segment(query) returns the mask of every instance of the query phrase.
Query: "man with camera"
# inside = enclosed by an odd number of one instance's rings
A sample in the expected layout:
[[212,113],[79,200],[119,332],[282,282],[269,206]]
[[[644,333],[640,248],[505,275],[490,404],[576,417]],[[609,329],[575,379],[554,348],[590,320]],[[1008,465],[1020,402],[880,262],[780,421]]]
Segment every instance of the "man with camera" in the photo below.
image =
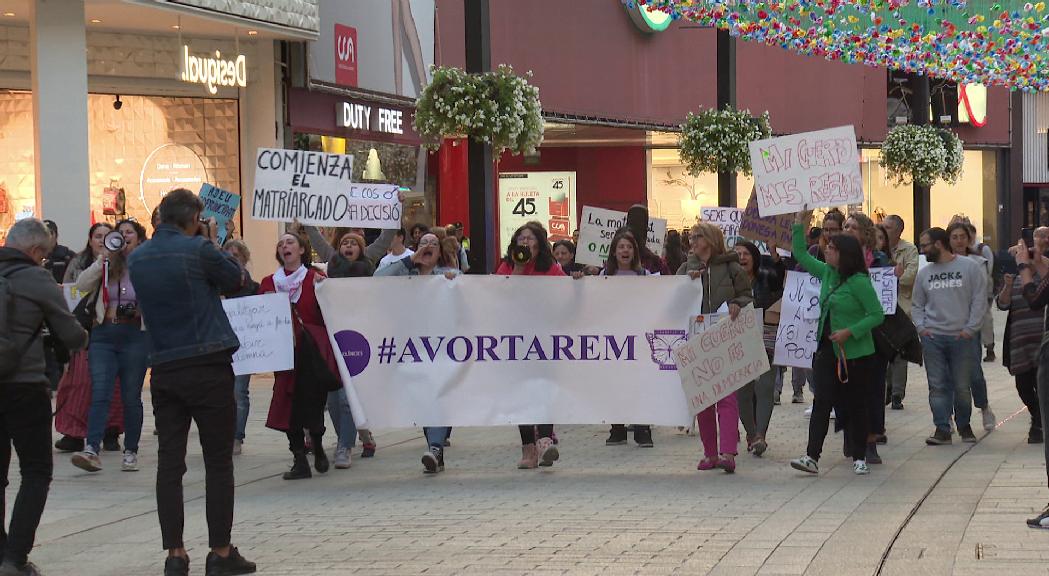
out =
[[[1016,260],[1021,283],[1024,287],[1023,293],[1032,310],[1043,311],[1049,303],[1049,275],[1045,276],[1039,284],[1035,284],[1033,254],[1030,250],[1026,241],[1021,239],[1015,249],[1011,251]],[[1049,340],[1049,314],[1043,321],[1043,334],[1038,357],[1037,380],[1037,393],[1042,422],[1042,431],[1047,430],[1046,423],[1049,418],[1049,349],[1045,346]],[[1037,516],[1027,520],[1027,525],[1033,528],[1049,529],[1049,505]],[[1049,442],[1043,443],[1047,474],[1047,483],[1049,483]]]
[[214,219],[205,224],[199,220],[204,206],[195,193],[180,188],[167,194],[160,205],[161,222],[152,239],[130,257],[130,270],[152,346],[150,361],[152,368],[151,389],[158,440],[157,501],[164,549],[168,551],[164,576],[184,576],[189,574],[189,560],[183,540],[184,515],[182,478],[186,470],[185,457],[191,419],[197,424],[206,470],[206,503],[210,552],[206,559],[206,575],[213,576],[255,573],[255,564],[245,560],[230,542],[234,508],[233,448],[236,420],[232,356],[240,344],[223,310],[220,295],[238,291],[247,282],[245,272],[237,260],[219,249]]
[[[49,326],[51,335],[69,349],[83,348],[87,341],[87,334],[70,313],[64,298],[52,275],[40,265],[52,248],[53,238],[41,221],[29,218],[15,223],[8,232],[5,245],[0,251],[0,332],[0,461],[0,576],[31,576],[39,573],[27,560],[47,498],[53,470],[51,446],[51,408],[41,334],[45,325]],[[17,452],[22,480],[12,512],[9,534],[4,527],[5,495],[12,444]]]

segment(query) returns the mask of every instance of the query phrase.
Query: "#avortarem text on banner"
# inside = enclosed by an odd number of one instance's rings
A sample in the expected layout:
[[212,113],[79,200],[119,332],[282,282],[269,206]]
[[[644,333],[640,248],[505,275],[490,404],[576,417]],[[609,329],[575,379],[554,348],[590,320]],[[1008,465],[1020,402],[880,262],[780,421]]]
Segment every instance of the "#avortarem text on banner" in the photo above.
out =
[[[631,422],[665,425],[687,425],[691,419],[671,351],[685,342],[689,318],[700,311],[702,283],[685,276],[645,277],[590,277],[581,279],[517,276],[462,276],[449,280],[443,276],[376,278],[364,283],[350,279],[327,279],[318,289],[318,297],[357,425],[378,428],[449,425],[480,426],[541,423],[584,424]],[[627,311],[622,302],[632,302]]]
[[390,184],[356,183],[352,181],[354,160],[353,156],[308,151],[260,148],[256,157],[255,176],[252,209],[252,217],[259,220],[290,221],[297,220],[304,225],[392,229],[401,227],[402,207],[398,196],[399,186]]

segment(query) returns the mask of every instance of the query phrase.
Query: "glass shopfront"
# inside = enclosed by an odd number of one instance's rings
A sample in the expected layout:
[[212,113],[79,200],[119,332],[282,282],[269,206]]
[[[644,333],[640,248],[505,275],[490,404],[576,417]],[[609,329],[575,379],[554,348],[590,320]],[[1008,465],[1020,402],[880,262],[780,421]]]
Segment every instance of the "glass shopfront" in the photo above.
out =
[[[240,193],[240,137],[238,101],[233,99],[145,96],[119,96],[108,94],[90,94],[88,98],[90,189],[83,192],[89,195],[93,221],[114,221],[125,218],[133,218],[145,225],[151,234],[150,215],[165,193],[174,188],[183,187],[196,192],[204,181],[236,193]],[[0,236],[18,219],[34,215],[36,206],[35,189],[33,112],[32,95],[27,92],[7,92],[0,95],[0,193],[6,197],[0,208]],[[78,248],[85,231],[61,231],[63,243]]]

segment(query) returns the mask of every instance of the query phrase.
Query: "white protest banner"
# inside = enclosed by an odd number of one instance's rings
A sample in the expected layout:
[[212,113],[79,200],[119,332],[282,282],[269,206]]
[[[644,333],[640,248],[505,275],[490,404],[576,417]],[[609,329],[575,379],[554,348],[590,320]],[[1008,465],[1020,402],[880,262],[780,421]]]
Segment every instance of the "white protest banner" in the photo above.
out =
[[80,301],[90,293],[78,290],[75,283],[72,284],[61,284],[62,291],[70,311],[72,312]]
[[294,369],[294,350],[291,311],[288,295],[284,293],[274,293],[239,298],[223,299],[222,304],[230,323],[240,342],[240,347],[233,357],[233,368],[236,375],[272,372]]
[[725,237],[726,247],[731,249],[742,238],[739,232],[743,214],[743,210],[731,207],[703,207],[701,210],[701,220],[707,222],[714,224],[721,229]]
[[[626,212],[584,206],[581,213],[576,261],[581,264],[593,266],[603,266],[608,256],[610,242],[616,231],[626,225]],[[667,219],[650,218],[648,224],[648,235],[646,246],[655,254],[661,256],[667,230]]]
[[400,227],[402,210],[397,185],[352,182],[353,156],[297,150],[259,148],[255,165],[255,184],[251,216],[255,219],[290,222],[297,219],[302,224],[320,226],[377,228],[388,229]]
[[692,338],[683,346],[677,348],[674,352],[681,384],[687,400],[690,414],[697,414],[767,372],[770,367],[762,339],[763,328],[760,316],[751,304],[740,312],[735,321],[725,318],[708,330]]
[[880,300],[885,314],[890,315],[895,314],[897,310],[898,298],[898,279],[895,274],[895,267],[877,267],[869,270],[873,286]]
[[820,312],[819,305],[820,280],[807,273],[794,271],[787,271],[781,307],[781,317],[777,335],[773,364],[780,366],[788,366],[802,368],[811,368],[813,355],[817,347],[817,330]]
[[[579,280],[537,277],[462,276],[449,280],[442,276],[375,278],[363,283],[352,279],[327,279],[316,291],[357,425],[371,429],[436,425],[481,426],[552,422],[568,424],[639,422],[663,425],[688,425],[690,419],[671,351],[686,341],[687,317],[700,311],[702,284],[685,276],[637,277],[589,277]],[[627,300],[635,303],[628,314],[616,313]]]
[[819,207],[861,203],[864,198],[855,130],[852,126],[841,127],[750,142],[749,148],[760,216],[764,217],[801,211],[806,206],[810,209]]

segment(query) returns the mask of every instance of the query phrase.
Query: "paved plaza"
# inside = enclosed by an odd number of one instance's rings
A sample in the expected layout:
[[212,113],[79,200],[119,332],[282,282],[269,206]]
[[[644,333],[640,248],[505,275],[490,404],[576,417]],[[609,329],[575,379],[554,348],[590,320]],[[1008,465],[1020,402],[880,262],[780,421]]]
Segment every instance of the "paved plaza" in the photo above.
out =
[[[259,378],[252,386],[253,409],[243,455],[236,457],[237,500],[233,542],[268,575],[557,574],[612,576],[622,574],[825,574],[830,575],[1049,574],[1049,531],[1030,530],[1023,523],[1049,501],[1041,447],[1026,444],[1029,417],[1016,395],[1011,378],[1000,364],[984,364],[1000,426],[977,444],[927,448],[923,439],[932,431],[923,369],[912,367],[906,410],[887,412],[889,444],[881,449],[886,464],[872,467],[871,476],[857,477],[841,454],[841,435],[829,435],[818,478],[790,470],[788,460],[802,454],[808,428],[801,404],[777,406],[764,459],[741,454],[737,474],[696,471],[700,442],[671,428],[656,428],[654,449],[605,446],[606,426],[559,426],[562,458],[552,469],[516,470],[519,453],[516,428],[455,429],[447,456],[447,472],[426,477],[418,460],[425,447],[419,430],[377,431],[378,453],[372,460],[354,456],[353,467],[290,483],[279,478],[290,462],[283,434],[263,428],[271,380]],[[130,576],[161,574],[163,560],[154,497],[156,446],[147,395],[147,415],[139,473],[121,473],[117,454],[104,454],[105,471],[92,475],[73,468],[66,455],[56,455],[55,479],[32,559],[47,575]],[[187,538],[194,574],[203,574],[206,545],[202,462],[198,445],[191,444],[186,492]]]

